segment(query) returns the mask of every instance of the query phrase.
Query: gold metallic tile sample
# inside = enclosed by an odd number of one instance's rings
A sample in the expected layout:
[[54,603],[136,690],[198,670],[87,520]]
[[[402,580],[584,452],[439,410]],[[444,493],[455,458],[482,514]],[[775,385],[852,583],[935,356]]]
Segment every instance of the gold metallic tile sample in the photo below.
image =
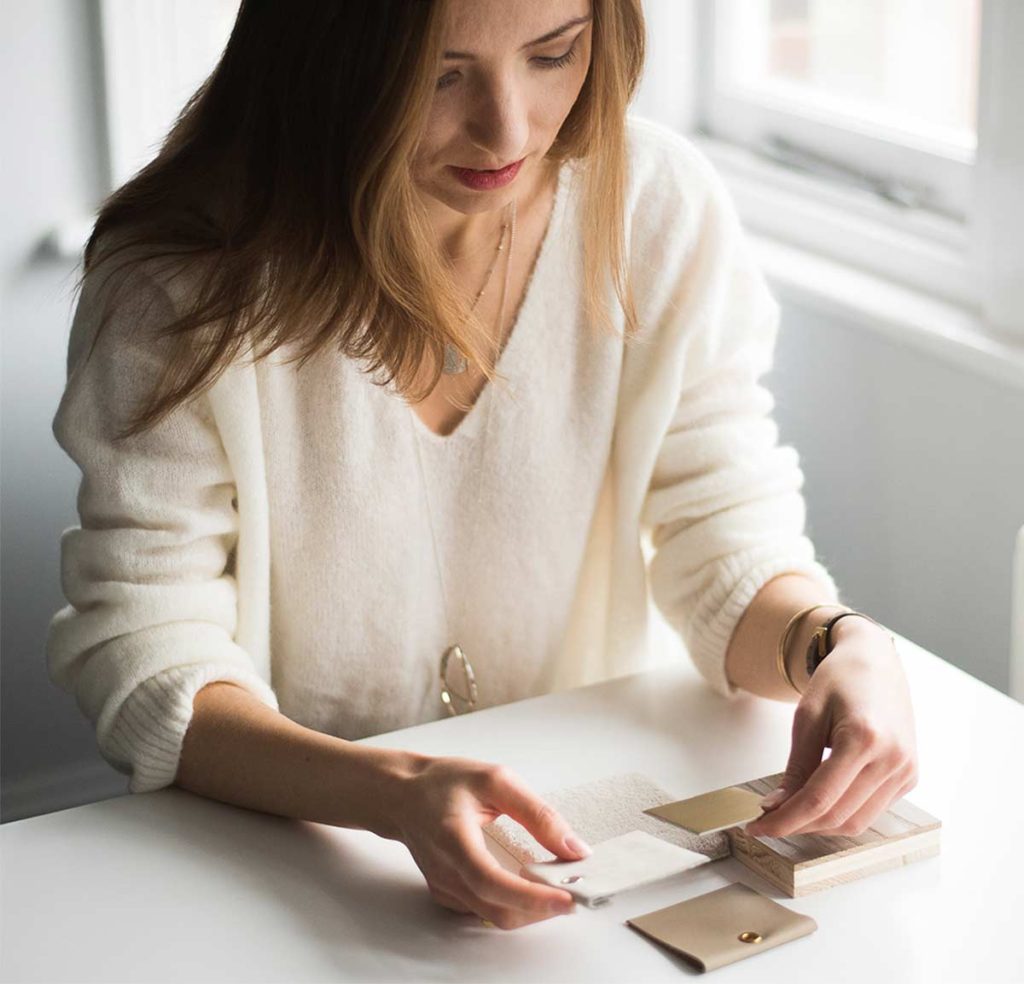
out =
[[662,819],[697,834],[703,834],[721,830],[755,819],[765,812],[759,804],[764,795],[734,786],[730,786],[682,800],[646,809],[645,813]]

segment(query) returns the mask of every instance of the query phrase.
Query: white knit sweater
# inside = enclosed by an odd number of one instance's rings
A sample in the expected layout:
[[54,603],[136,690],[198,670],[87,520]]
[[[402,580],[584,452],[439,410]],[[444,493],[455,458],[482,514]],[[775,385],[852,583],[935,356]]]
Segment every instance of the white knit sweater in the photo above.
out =
[[88,276],[71,327],[67,385],[53,424],[55,436],[83,473],[77,504],[81,523],[61,535],[62,586],[69,603],[53,617],[47,639],[48,671],[95,725],[100,753],[141,793],[173,782],[196,691],[212,680],[235,680],[275,709],[311,728],[351,740],[443,717],[437,682],[440,653],[458,641],[474,666],[483,707],[643,669],[650,661],[646,638],[649,596],[680,634],[697,668],[722,697],[740,693],[725,680],[724,657],[732,630],[760,586],[781,572],[803,572],[820,582],[822,600],[837,600],[837,589],[806,534],[798,454],[778,441],[771,394],[758,380],[772,362],[780,312],[749,252],[734,207],[718,175],[690,141],[657,123],[630,117],[627,241],[643,330],[636,342],[598,332],[582,319],[580,185],[572,165],[561,168],[555,206],[528,288],[498,366],[509,387],[490,384],[457,429],[445,438],[431,432],[391,387],[379,388],[353,361],[332,351],[298,369],[284,364],[288,348],[257,364],[240,359],[213,387],[146,433],[115,447],[110,436],[155,382],[161,365],[161,343],[144,331],[167,321],[187,287],[142,269],[88,361],[84,360],[103,297]]

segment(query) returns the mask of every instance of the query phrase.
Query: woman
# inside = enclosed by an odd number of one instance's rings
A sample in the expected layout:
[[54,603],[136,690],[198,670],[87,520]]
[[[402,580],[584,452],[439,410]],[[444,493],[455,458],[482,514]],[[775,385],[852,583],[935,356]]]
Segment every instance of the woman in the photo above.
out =
[[[186,107],[156,159],[103,204],[89,245],[55,436],[83,470],[79,526],[62,535],[63,582],[70,604],[55,615],[48,640],[49,670],[95,723],[100,751],[141,792],[175,783],[200,794],[266,812],[370,830],[406,844],[439,904],[509,928],[572,909],[570,895],[505,872],[485,849],[481,825],[507,813],[562,859],[589,851],[560,817],[503,765],[362,746],[352,739],[643,668],[648,591],[682,636],[697,667],[718,694],[798,701],[785,783],[790,797],[747,830],[857,833],[915,783],[914,721],[906,682],[889,634],[868,617],[843,617],[835,586],[803,531],[802,477],[794,450],[777,446],[769,393],[756,381],[771,363],[779,310],[748,253],[731,201],[707,161],[681,136],[625,113],[642,67],[644,29],[639,0],[372,0],[282,5],[245,0],[220,64]],[[814,630],[830,626],[820,666],[804,663]]]

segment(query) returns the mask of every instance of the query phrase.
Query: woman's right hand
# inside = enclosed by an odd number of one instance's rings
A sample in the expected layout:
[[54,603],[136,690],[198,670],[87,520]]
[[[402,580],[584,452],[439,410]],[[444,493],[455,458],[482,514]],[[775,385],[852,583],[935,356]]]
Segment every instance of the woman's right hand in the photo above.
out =
[[486,847],[482,827],[504,813],[520,824],[542,845],[562,860],[577,860],[590,854],[590,848],[577,838],[564,819],[526,786],[523,780],[506,767],[461,757],[423,757],[419,758],[417,767],[402,778],[388,806],[390,837],[404,842],[425,878],[432,897],[445,908],[482,917],[501,929],[511,929],[557,915],[572,913],[576,907],[571,893],[528,880],[503,868]]

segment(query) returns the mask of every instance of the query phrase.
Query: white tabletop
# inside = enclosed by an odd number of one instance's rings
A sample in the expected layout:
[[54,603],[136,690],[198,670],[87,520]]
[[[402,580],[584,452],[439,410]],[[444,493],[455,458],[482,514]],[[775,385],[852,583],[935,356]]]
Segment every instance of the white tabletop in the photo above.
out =
[[[224,805],[174,788],[101,802],[0,826],[2,865],[0,980],[13,981],[605,981],[673,981],[698,972],[624,925],[625,919],[739,880],[818,921],[813,935],[713,972],[717,981],[836,981],[963,982],[1024,981],[1020,918],[1024,912],[1020,751],[1024,749],[1024,709],[1011,699],[897,636],[912,688],[919,738],[920,782],[907,798],[943,821],[941,855],[791,900],[734,860],[722,859],[616,898],[610,905],[508,931],[486,928],[436,906],[405,847],[367,833],[275,817]],[[641,772],[681,797],[785,769],[793,706],[750,696],[731,704],[715,696],[687,663],[574,691],[528,700],[365,740],[369,744],[505,762],[542,792],[622,772]]]

